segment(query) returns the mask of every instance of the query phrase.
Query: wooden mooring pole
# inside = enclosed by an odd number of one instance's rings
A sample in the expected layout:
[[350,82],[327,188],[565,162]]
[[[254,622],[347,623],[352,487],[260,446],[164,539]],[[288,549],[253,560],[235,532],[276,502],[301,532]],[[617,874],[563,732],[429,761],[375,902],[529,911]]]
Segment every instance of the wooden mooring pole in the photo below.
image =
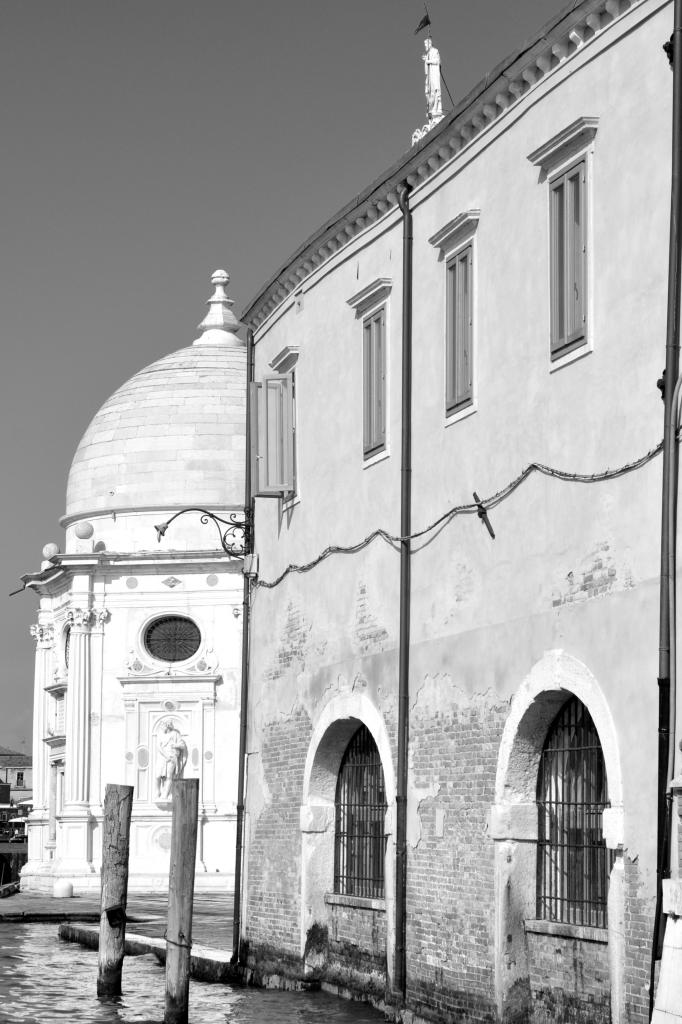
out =
[[193,902],[197,833],[199,779],[173,781],[173,795],[171,853],[166,941],[166,991],[164,1024],[188,1024],[189,985]]
[[133,795],[133,786],[106,784],[104,805],[102,863],[101,874],[101,911],[99,940],[97,996],[120,997],[125,940],[130,825]]

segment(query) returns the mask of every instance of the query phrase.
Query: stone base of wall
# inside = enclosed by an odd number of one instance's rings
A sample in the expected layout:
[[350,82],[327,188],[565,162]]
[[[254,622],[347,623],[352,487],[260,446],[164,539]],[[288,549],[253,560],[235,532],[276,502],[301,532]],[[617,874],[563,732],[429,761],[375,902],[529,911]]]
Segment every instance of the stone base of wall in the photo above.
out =
[[530,971],[531,1011],[530,1021],[534,1024],[555,1024],[559,1021],[569,1024],[610,1024],[611,1016],[610,983],[608,956],[608,947],[605,943],[589,941],[581,938],[552,934],[540,934],[529,932],[527,936]]

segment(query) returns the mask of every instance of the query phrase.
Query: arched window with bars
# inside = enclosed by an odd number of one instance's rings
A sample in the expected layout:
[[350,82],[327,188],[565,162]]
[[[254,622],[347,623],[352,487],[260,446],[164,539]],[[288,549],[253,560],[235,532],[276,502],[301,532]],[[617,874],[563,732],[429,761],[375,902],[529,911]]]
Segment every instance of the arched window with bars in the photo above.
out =
[[602,830],[602,811],[609,805],[606,769],[599,737],[587,708],[573,696],[562,707],[549,729],[540,759],[537,793],[538,819],[537,894],[537,917],[544,920],[602,928],[607,926],[608,881],[615,854],[606,848]]
[[385,819],[386,805],[384,777],[379,752],[370,731],[363,725],[355,733],[348,744],[341,763],[336,787],[335,814],[334,893],[370,898],[384,898]]

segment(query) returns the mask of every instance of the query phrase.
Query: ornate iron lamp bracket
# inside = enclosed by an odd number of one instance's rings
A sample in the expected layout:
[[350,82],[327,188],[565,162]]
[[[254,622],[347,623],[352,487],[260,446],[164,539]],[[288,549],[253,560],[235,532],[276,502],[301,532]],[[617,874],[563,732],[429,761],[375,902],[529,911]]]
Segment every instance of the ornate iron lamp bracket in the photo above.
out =
[[169,527],[178,517],[190,512],[200,513],[201,524],[213,523],[218,531],[221,546],[228,556],[241,558],[251,553],[252,549],[252,510],[248,508],[230,513],[227,518],[221,517],[205,509],[192,507],[180,510],[164,523],[155,526],[157,537],[159,543]]

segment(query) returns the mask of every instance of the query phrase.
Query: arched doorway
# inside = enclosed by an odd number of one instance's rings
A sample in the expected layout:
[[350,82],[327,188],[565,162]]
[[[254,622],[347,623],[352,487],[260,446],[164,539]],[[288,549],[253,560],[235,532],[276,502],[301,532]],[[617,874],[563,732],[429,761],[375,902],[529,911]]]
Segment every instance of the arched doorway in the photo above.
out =
[[[393,955],[393,831],[395,788],[391,749],[383,716],[367,697],[359,694],[334,697],[324,708],[315,725],[306,764],[300,820],[302,847],[302,897],[301,952],[307,973],[323,974],[329,980],[383,994]],[[344,952],[353,949],[351,959]]]
[[496,801],[491,814],[491,833],[495,843],[496,915],[496,990],[499,1013],[513,1017],[544,998],[542,974],[554,991],[566,992],[566,998],[589,1005],[593,1021],[619,1020],[623,1003],[623,942],[622,777],[614,722],[600,686],[584,664],[562,651],[550,651],[533,668],[515,695],[500,745],[496,783]]

